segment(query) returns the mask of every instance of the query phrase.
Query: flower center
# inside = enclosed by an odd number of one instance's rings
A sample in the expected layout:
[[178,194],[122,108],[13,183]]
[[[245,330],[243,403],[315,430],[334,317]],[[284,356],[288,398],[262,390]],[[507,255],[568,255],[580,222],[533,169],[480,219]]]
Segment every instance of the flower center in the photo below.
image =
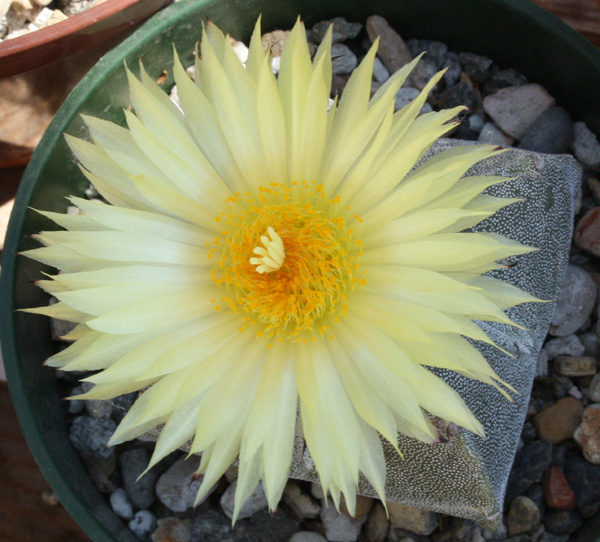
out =
[[346,228],[344,218],[335,215],[336,201],[326,201],[319,187],[304,183],[298,188],[287,188],[281,184],[269,189],[261,189],[261,195],[256,201],[252,197],[233,199],[240,211],[231,208],[227,219],[228,229],[224,231],[225,243],[216,241],[215,246],[221,248],[222,255],[211,276],[218,285],[226,285],[231,295],[222,298],[234,312],[244,311],[247,315],[245,327],[259,323],[264,325],[259,335],[265,331],[282,336],[295,337],[306,331],[325,333],[327,326],[318,324],[318,320],[328,315],[341,316],[347,312],[346,293],[352,290],[358,282],[355,278],[360,252],[360,244],[352,239],[352,230]]

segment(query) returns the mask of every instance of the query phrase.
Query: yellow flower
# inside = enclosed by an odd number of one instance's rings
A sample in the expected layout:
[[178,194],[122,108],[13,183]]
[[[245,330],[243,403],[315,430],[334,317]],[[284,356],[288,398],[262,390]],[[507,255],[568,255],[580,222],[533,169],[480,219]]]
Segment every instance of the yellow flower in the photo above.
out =
[[508,397],[497,375],[466,338],[493,344],[473,319],[512,324],[503,309],[535,298],[484,273],[502,266],[497,261],[532,249],[495,234],[462,232],[515,200],[480,195],[484,189],[507,179],[493,176],[462,176],[476,163],[498,152],[488,146],[461,146],[441,153],[413,169],[428,148],[456,124],[450,122],[463,108],[418,115],[427,96],[444,74],[438,72],[412,104],[394,113],[394,98],[418,59],[396,73],[369,99],[376,42],[350,79],[340,101],[328,111],[331,80],[330,30],[311,62],[303,25],[298,21],[284,46],[278,80],[271,72],[269,55],[262,52],[259,23],[255,28],[245,69],[237,59],[227,38],[211,23],[204,31],[194,84],[176,58],[174,70],[182,107],[180,111],[141,68],[141,81],[128,72],[133,112],[124,111],[128,128],[86,116],[93,143],[66,136],[87,177],[111,205],[71,197],[83,214],[70,215],[42,212],[68,231],[48,231],[36,236],[45,246],[28,252],[28,256],[61,269],[62,273],[38,284],[60,300],[56,305],[30,310],[80,324],[65,338],[76,342],[46,362],[65,371],[99,370],[87,380],[96,386],[80,398],[104,399],[139,390],[144,390],[113,436],[110,444],[122,443],[164,423],[150,466],[192,438],[191,453],[202,453],[200,470],[205,476],[197,498],[202,498],[237,457],[240,462],[234,515],[261,479],[271,510],[277,506],[289,472],[297,420],[325,490],[338,506],[341,493],[352,512],[360,472],[385,501],[385,464],[379,434],[397,448],[397,432],[431,443],[437,438],[428,414],[438,416],[483,436],[484,430],[458,393],[424,366],[446,368],[493,385]]

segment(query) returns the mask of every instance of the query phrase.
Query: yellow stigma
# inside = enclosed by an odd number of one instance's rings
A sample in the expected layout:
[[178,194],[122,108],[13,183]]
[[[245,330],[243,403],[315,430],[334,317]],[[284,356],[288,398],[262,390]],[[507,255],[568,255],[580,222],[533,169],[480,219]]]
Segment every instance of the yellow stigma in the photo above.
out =
[[255,257],[249,259],[250,264],[257,266],[255,270],[259,273],[270,273],[280,269],[285,258],[285,248],[281,238],[272,227],[268,227],[267,231],[269,236],[261,236],[261,241],[265,248],[259,246],[253,249],[253,253],[260,255],[259,259]]
[[361,283],[356,279],[360,246],[354,239],[352,230],[346,227],[344,218],[337,216],[338,203],[326,199],[322,187],[300,182],[298,186],[288,187],[279,184],[260,189],[258,196],[229,200],[236,205],[230,206],[224,242],[218,240],[212,248],[223,252],[211,276],[216,284],[226,286],[226,295],[222,299],[233,311],[247,313],[245,329],[254,323],[263,328],[256,333],[269,332],[295,337],[302,332],[314,331],[323,334],[328,327],[318,320],[328,315],[341,316],[346,313],[346,294]]

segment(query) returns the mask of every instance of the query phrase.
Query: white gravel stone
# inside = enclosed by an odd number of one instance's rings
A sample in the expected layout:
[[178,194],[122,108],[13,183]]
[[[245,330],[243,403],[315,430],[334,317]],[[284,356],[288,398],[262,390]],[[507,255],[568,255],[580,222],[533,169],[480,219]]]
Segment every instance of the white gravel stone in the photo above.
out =
[[536,119],[556,102],[541,85],[535,84],[527,84],[502,89],[495,94],[487,96],[483,102],[484,109],[502,131],[517,139],[521,139]]
[[174,85],[171,90],[169,94],[169,97],[173,103],[175,103],[181,110],[181,105],[178,93],[177,85]]
[[111,494],[109,499],[112,508],[115,513],[120,517],[124,519],[131,519],[133,516],[133,506],[125,490],[121,488],[119,488]]
[[129,521],[128,526],[131,531],[142,540],[147,540],[149,535],[153,532],[156,527],[156,517],[150,510],[141,510],[136,513],[131,521]]
[[316,482],[312,482],[311,485],[311,493],[314,497],[318,499],[322,499],[324,498],[324,494],[322,488],[320,484]]
[[249,50],[247,46],[243,42],[237,41],[233,44],[233,50],[239,60],[245,66],[248,58]]
[[27,34],[30,32],[27,28],[23,28],[23,29],[11,31],[8,35],[5,36],[4,40],[14,39]]
[[[266,508],[268,504],[261,481],[241,508],[238,515],[238,520],[250,517],[257,512]],[[222,508],[224,512],[230,519],[233,518],[235,490],[237,486],[237,480],[229,486],[222,496],[220,502]]]
[[504,133],[492,123],[487,122],[483,126],[479,133],[478,141],[481,143],[507,147],[513,145],[514,139]]
[[[157,496],[162,503],[174,512],[184,512],[193,506],[199,488],[203,480],[202,476],[194,478],[199,465],[200,458],[194,455],[188,459],[182,457],[173,464],[158,480],[156,487],[156,492]],[[197,503],[201,504],[205,499]]]
[[546,351],[543,348],[538,355],[536,369],[535,378],[545,377],[548,376],[549,368],[549,357]]
[[579,356],[583,355],[585,348],[578,337],[575,335],[568,335],[570,336],[556,338],[549,340],[544,346],[544,350],[547,352],[549,359],[553,359],[559,356],[565,355],[574,356]]
[[571,386],[573,387],[569,388],[568,393],[570,396],[577,398],[575,399],[582,399],[583,395],[583,394],[576,386]]
[[[404,107],[410,103],[419,96],[420,92],[418,89],[411,87],[405,87],[400,89],[396,95],[395,102],[395,110],[398,110]],[[422,108],[419,114],[430,112],[432,109],[430,105],[426,102]]]
[[225,473],[225,476],[228,482],[229,483],[233,483],[238,477],[239,472],[239,468],[237,465],[233,465],[229,467]]
[[350,74],[356,68],[358,63],[356,55],[345,45],[340,43],[332,44],[331,50],[332,64],[332,74]]
[[600,374],[596,374],[593,378],[590,384],[589,388],[588,395],[591,400],[596,403],[600,403]]
[[51,15],[41,26],[41,28],[44,28],[65,20],[68,19],[68,16],[64,14],[61,10],[55,9]]
[[480,133],[483,128],[484,124],[484,121],[481,115],[476,114],[472,114],[468,119],[469,124],[469,128],[473,131],[477,133]]
[[592,313],[596,297],[596,286],[588,273],[576,266],[568,265],[561,291],[556,302],[549,332],[553,336],[565,337],[574,333],[585,323]]
[[375,57],[373,65],[373,77],[375,81],[382,83],[386,81],[390,77],[390,73],[380,60],[379,57]]
[[583,355],[594,357],[598,358],[600,353],[598,337],[594,329],[586,332],[579,336],[580,341],[584,347],[584,351]]
[[362,526],[367,521],[367,516],[355,519],[343,513],[338,513],[333,504],[329,502],[329,506],[323,506],[321,510],[321,519],[325,528],[325,533],[327,540],[339,542],[356,542],[360,533]]
[[271,69],[273,74],[277,75],[279,73],[280,65],[280,58],[281,57],[277,56],[272,58],[271,65]]
[[600,144],[596,136],[587,126],[584,122],[578,122],[574,124],[574,139],[572,145],[572,149],[577,159],[587,168],[600,171]]
[[321,505],[310,496],[302,492],[301,488],[297,484],[290,482],[285,487],[283,495],[283,500],[285,503],[299,519],[314,518],[320,514]]
[[289,542],[328,542],[324,537],[317,533],[308,531],[302,531],[294,534],[289,540]]

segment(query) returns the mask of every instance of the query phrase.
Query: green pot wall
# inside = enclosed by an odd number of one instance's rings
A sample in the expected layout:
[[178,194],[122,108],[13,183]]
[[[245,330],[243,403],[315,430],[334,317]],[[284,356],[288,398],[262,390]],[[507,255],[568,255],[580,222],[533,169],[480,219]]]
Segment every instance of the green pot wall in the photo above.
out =
[[[151,75],[157,76],[165,69],[170,73],[173,42],[185,60],[191,60],[191,52],[200,35],[202,22],[209,18],[238,39],[247,40],[258,15],[262,13],[263,29],[290,28],[298,14],[310,24],[323,19],[341,15],[350,20],[363,22],[371,14],[382,14],[405,38],[418,37],[442,40],[452,49],[488,55],[501,65],[513,67],[527,76],[530,81],[542,84],[575,119],[584,121],[600,136],[600,52],[578,34],[550,14],[525,0],[306,0],[182,0],[157,15],[101,60],[80,83],[62,106],[33,156],[19,189],[3,252],[0,292],[1,343],[12,397],[26,438],[43,473],[69,512],[95,542],[134,542],[138,540],[112,511],[106,499],[95,488],[69,441],[56,380],[52,369],[44,368],[41,363],[57,348],[50,339],[49,321],[43,317],[14,312],[19,308],[45,304],[45,296],[33,283],[43,269],[41,265],[16,254],[34,246],[29,235],[52,225],[28,209],[65,210],[67,194],[81,194],[87,185],[72,158],[62,137],[63,132],[81,136],[85,134],[78,113],[84,113],[123,122],[122,109],[129,105],[123,59],[134,69],[140,57]],[[600,538],[600,518],[596,518],[578,540],[588,542]]]

